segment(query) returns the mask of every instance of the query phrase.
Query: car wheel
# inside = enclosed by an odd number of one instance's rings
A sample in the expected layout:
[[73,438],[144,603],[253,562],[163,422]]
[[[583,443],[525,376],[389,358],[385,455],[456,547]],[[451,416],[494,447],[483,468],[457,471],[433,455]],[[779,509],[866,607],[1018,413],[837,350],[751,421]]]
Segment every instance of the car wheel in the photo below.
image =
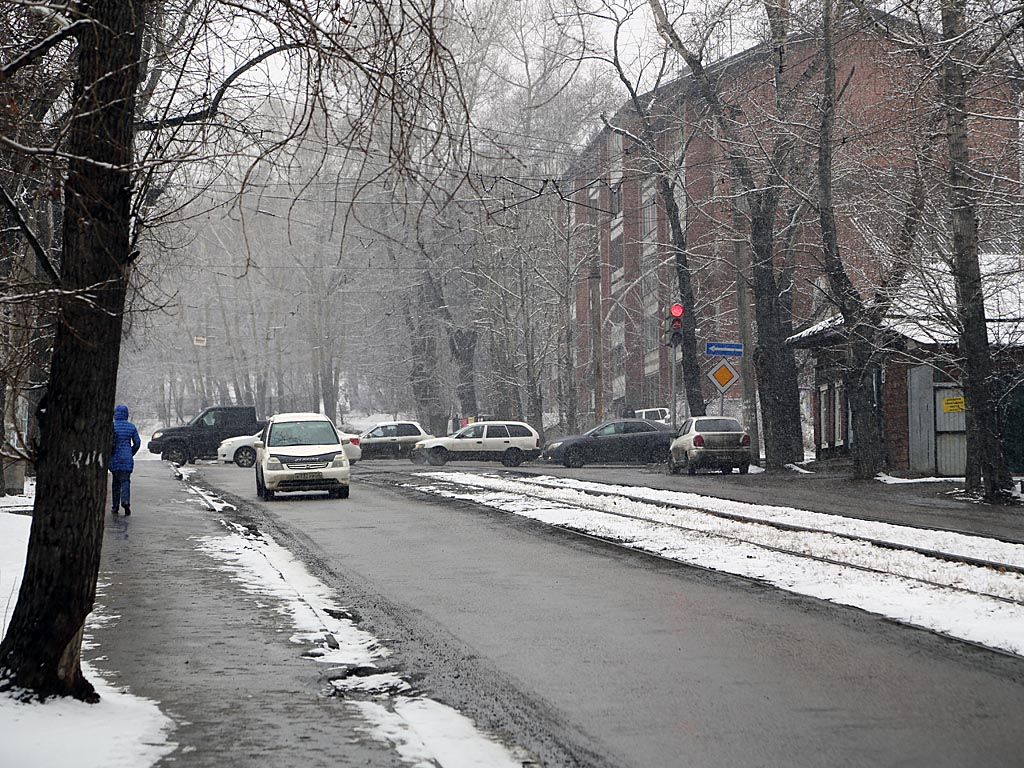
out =
[[585,463],[584,459],[580,451],[576,449],[570,449],[567,453],[564,461],[564,465],[569,468],[582,468]]
[[255,462],[256,456],[255,450],[253,448],[246,446],[242,446],[234,453],[234,463],[238,466],[244,468],[248,468],[253,466]]
[[740,474],[748,474],[749,470],[749,463],[745,462],[739,465],[739,470]]
[[166,448],[161,455],[163,459],[179,466],[183,465],[188,461],[188,456],[183,446],[177,445],[173,445]]
[[667,462],[667,466],[669,474],[678,474],[681,468],[674,460],[671,450],[668,453]]
[[688,454],[684,454],[686,460],[685,464],[687,471],[688,475],[696,475],[696,467],[689,459]]
[[427,461],[430,465],[435,466],[444,465],[449,459],[449,452],[444,448],[439,448],[430,449],[427,455]]
[[345,499],[349,498],[350,492],[349,486],[345,486],[340,488],[333,493],[334,497],[338,499]]
[[520,465],[523,461],[523,454],[518,448],[509,448],[504,453],[501,460],[502,464],[507,467],[515,467]]

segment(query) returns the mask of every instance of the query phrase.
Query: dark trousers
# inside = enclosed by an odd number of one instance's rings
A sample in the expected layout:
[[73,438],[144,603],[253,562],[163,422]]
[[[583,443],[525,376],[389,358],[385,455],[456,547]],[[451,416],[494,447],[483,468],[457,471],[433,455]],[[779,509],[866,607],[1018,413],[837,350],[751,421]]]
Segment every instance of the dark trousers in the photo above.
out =
[[130,490],[131,476],[132,472],[129,470],[111,470],[112,478],[112,493],[111,508],[115,510],[121,505],[130,505]]

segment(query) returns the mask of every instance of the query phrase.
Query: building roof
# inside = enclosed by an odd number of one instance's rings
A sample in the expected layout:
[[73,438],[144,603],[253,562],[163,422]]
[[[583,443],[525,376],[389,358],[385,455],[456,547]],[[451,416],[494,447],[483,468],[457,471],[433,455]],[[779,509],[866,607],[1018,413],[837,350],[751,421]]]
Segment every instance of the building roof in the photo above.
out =
[[[958,343],[958,328],[953,278],[948,265],[943,260],[934,259],[914,269],[903,284],[882,321],[882,327],[891,333],[925,346],[949,346]],[[988,253],[981,257],[985,306],[989,343],[1001,347],[1024,347],[1024,254]],[[798,347],[813,347],[839,340],[843,335],[842,317],[836,313],[789,337],[786,344]]]

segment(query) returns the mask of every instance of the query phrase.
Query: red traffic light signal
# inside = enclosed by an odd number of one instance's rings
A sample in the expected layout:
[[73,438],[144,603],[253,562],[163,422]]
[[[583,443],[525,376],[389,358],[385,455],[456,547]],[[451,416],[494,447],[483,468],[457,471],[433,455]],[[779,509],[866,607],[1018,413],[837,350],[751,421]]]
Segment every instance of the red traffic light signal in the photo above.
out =
[[682,326],[683,326],[682,317],[684,313],[684,306],[680,303],[676,302],[670,306],[668,316],[665,318],[663,326],[664,336],[664,344],[671,346],[677,346],[681,345],[683,341]]

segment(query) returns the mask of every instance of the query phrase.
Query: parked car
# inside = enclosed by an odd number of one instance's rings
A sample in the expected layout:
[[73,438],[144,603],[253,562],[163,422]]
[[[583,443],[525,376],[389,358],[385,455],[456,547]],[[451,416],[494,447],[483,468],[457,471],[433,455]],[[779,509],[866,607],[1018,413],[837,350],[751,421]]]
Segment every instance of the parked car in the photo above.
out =
[[346,432],[339,430],[339,435],[346,440],[344,447],[345,453],[351,465],[353,465],[362,459],[363,455],[361,445],[361,439],[358,434]]
[[410,421],[391,421],[377,424],[359,436],[359,445],[364,459],[377,458],[393,458],[409,456],[417,442],[435,437],[423,429],[420,424]]
[[668,461],[669,472],[675,474],[685,468],[690,475],[695,474],[698,468],[711,468],[730,473],[735,466],[742,475],[748,472],[751,459],[749,436],[738,420],[726,417],[694,417],[686,420],[681,426],[670,447]]
[[668,424],[670,423],[670,413],[668,408],[662,407],[650,408],[635,410],[633,416],[636,418]]
[[225,463],[235,463],[238,467],[249,468],[255,464],[256,456],[255,443],[261,438],[262,432],[251,435],[228,438],[220,443],[217,453],[218,460]]
[[200,458],[216,458],[219,444],[227,438],[250,435],[263,429],[265,422],[257,421],[255,406],[214,406],[204,410],[186,425],[160,428],[153,433],[147,445],[148,450],[152,453],[161,455],[163,459],[179,465]]
[[503,421],[486,421],[469,424],[450,436],[425,439],[416,443],[409,457],[416,463],[426,462],[432,465],[442,465],[451,460],[500,460],[503,465],[512,467],[541,456],[539,434],[529,425],[521,422]]
[[331,421],[324,415],[312,413],[285,413],[272,416],[256,444],[256,488],[258,496],[270,502],[278,492],[313,491],[326,491],[331,498],[349,498],[350,464],[344,449],[348,439],[338,432]]
[[[218,448],[217,459],[225,463],[234,463],[238,466],[244,468],[252,467],[255,463],[256,457],[255,442],[261,439],[262,432],[253,435],[236,437],[222,441]],[[357,435],[344,432],[339,432],[340,437],[349,439],[344,445],[344,450],[351,466],[361,459],[362,453],[359,443],[361,439]]]
[[543,457],[546,461],[560,463],[567,467],[578,468],[588,463],[642,462],[653,463],[664,461],[673,436],[672,427],[660,422],[641,419],[620,419],[601,423],[582,435],[569,436],[550,443],[544,448]]

